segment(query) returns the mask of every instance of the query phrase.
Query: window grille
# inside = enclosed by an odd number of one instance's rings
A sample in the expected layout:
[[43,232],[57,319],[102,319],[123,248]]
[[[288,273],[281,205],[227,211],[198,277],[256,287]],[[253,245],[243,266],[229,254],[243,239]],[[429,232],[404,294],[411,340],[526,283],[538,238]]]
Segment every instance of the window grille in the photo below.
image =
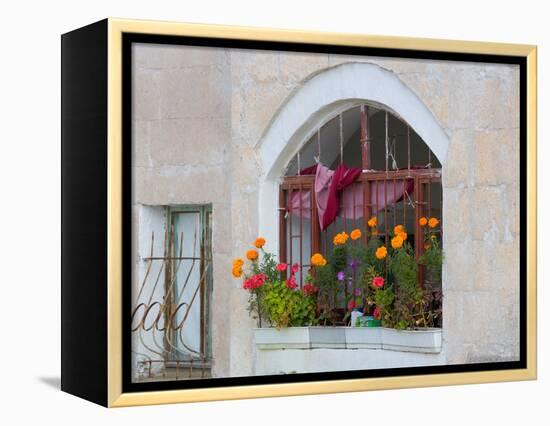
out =
[[134,351],[138,367],[134,375],[138,381],[160,380],[165,379],[175,380],[210,377],[212,360],[210,322],[210,296],[212,289],[212,212],[210,204],[196,206],[175,206],[165,207],[165,233],[162,253],[154,253],[156,235],[151,233],[151,245],[149,256],[142,258],[146,265],[146,270],[134,303],[132,318],[132,330],[135,339],[140,341],[143,352]]
[[[441,165],[421,138],[403,121],[389,111],[368,105],[362,105],[337,114],[318,129],[291,161],[280,186],[279,195],[279,252],[281,261],[291,264],[297,262],[302,266],[297,277],[299,284],[303,285],[310,263],[311,254],[319,252],[325,254],[331,250],[333,236],[342,231],[349,232],[357,227],[362,231],[364,242],[368,243],[367,221],[374,216],[378,222],[378,235],[373,236],[389,247],[391,232],[396,224],[404,224],[418,259],[424,250],[424,234],[418,220],[423,216],[436,217],[441,221],[437,232],[441,242],[442,213]],[[340,196],[339,217],[325,230],[321,230],[315,199],[315,175],[299,173],[307,167],[317,164],[324,164],[332,169],[341,163],[362,168],[361,176]],[[419,281],[424,283],[424,272],[422,266],[419,270]]]

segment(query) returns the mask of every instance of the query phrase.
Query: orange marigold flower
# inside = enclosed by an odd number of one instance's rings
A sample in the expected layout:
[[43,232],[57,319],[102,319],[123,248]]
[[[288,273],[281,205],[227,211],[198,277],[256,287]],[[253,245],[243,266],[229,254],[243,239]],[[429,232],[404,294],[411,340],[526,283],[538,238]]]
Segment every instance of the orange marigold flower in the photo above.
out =
[[265,245],[266,241],[264,238],[260,237],[258,237],[255,241],[254,243],[255,247],[260,248],[261,248]]
[[360,238],[361,238],[362,234],[360,229],[354,229],[350,234],[350,236],[352,240],[356,240]]
[[404,242],[407,238],[407,233],[403,231],[404,232],[401,232],[397,235],[400,236],[403,240]]
[[238,267],[242,267],[243,263],[244,265],[244,260],[241,258],[235,258],[233,262],[233,268]]
[[243,272],[242,268],[239,266],[234,266],[232,269],[232,274],[235,278],[239,278],[242,276]]
[[346,232],[342,232],[335,235],[333,241],[334,245],[342,245],[346,243],[349,237],[349,236]]
[[394,228],[394,235],[398,235],[403,232],[405,232],[405,227],[404,229],[403,225],[396,225]]
[[246,252],[246,256],[248,260],[254,261],[258,259],[258,252],[255,250],[251,249]]
[[319,253],[315,253],[311,258],[311,264],[314,266],[325,266],[327,262],[323,255]]
[[435,228],[439,223],[439,220],[436,218],[430,218],[428,222],[428,226],[431,228]]
[[391,244],[394,249],[398,249],[402,247],[404,241],[400,235],[397,235],[391,239]]
[[426,226],[426,225],[428,222],[428,218],[425,217],[421,217],[419,220],[419,225],[422,226]]
[[376,258],[380,260],[384,259],[387,255],[387,248],[384,246],[380,246],[382,247],[378,247],[375,253]]
[[378,235],[378,231],[377,229],[373,229],[371,233],[372,236],[374,236]]
[[370,218],[367,223],[369,227],[373,228],[377,226],[377,218],[378,217],[374,216]]

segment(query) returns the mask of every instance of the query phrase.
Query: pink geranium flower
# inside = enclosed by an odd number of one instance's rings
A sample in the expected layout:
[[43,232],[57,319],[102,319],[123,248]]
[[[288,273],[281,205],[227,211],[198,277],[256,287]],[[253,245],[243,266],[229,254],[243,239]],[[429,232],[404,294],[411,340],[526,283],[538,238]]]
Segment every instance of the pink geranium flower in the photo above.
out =
[[290,289],[294,289],[298,286],[297,285],[294,275],[292,275],[286,282],[286,287]]
[[356,308],[356,306],[355,299],[354,301],[353,299],[349,301],[348,306],[348,310],[351,311]]
[[300,267],[299,263],[296,263],[292,265],[292,269],[291,270],[292,274],[294,274],[298,271]]
[[377,288],[380,288],[384,286],[385,281],[383,277],[377,276],[379,277],[374,277],[372,281],[372,285]]
[[317,292],[318,291],[317,287],[312,284],[307,283],[309,284],[304,285],[302,289],[302,292],[307,296],[311,295]]
[[377,307],[375,307],[373,314],[374,318],[378,320],[379,318],[380,320],[380,313]]
[[243,288],[249,290],[253,290],[263,286],[267,278],[267,276],[263,273],[259,273],[243,281]]
[[278,264],[277,264],[276,268],[279,272],[283,272],[286,271],[287,267],[287,264],[285,263],[280,263]]

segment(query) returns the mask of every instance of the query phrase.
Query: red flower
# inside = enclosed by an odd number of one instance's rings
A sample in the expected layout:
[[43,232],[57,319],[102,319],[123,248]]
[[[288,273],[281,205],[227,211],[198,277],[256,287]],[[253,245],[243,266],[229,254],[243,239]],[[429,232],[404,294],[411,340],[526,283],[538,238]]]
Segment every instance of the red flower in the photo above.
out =
[[299,263],[296,263],[292,265],[292,269],[291,270],[292,274],[294,274],[298,271],[300,267]]
[[287,264],[285,263],[280,263],[278,264],[277,264],[276,268],[279,272],[283,272],[286,271],[287,267]]
[[263,273],[259,273],[243,281],[243,289],[252,290],[256,289],[264,285],[265,281],[268,277]]
[[355,308],[356,308],[356,304],[354,299],[353,299],[349,301],[348,306],[348,310],[351,311]]
[[290,289],[294,289],[298,286],[297,285],[294,275],[292,275],[286,282],[286,287]]
[[317,292],[319,290],[312,284],[307,284],[303,286],[302,291],[304,294],[304,295],[308,296],[313,294]]
[[374,318],[378,320],[379,318],[380,320],[380,313],[377,307],[375,307],[373,314]]
[[377,276],[379,277],[374,277],[372,281],[372,285],[377,288],[380,288],[384,286],[384,282],[385,282],[383,277],[381,277]]

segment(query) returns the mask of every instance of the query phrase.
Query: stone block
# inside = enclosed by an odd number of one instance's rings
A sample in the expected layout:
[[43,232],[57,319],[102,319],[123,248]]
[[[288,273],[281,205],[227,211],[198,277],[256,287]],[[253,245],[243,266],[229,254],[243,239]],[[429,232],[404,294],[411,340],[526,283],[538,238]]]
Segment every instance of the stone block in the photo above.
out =
[[208,118],[198,117],[196,118],[184,118],[154,121],[151,125],[151,160],[153,166],[163,166],[218,165],[228,162],[230,146],[230,118]]
[[454,128],[474,128],[481,129],[514,128],[519,126],[519,99],[518,94],[519,78],[502,78],[500,73],[495,71],[494,67],[487,68],[481,65],[465,69],[452,69],[448,72],[446,77],[451,88],[449,119],[450,126]]
[[282,83],[291,85],[302,84],[306,80],[310,78],[319,71],[328,67],[329,63],[327,54],[313,53],[289,52],[284,52],[279,54],[279,64],[280,74],[279,78]]
[[151,121],[133,120],[132,123],[132,161],[133,165],[143,167],[151,166],[151,160],[150,131]]
[[475,183],[480,186],[489,185],[495,185],[519,183],[519,162],[520,144],[519,129],[496,129],[477,132],[475,137],[474,146],[474,165]]
[[230,57],[232,73],[232,79],[233,85],[247,84],[248,85],[259,83],[273,83],[277,81],[280,73],[279,64],[279,52],[255,50],[236,49],[230,51]]
[[446,166],[443,172],[443,181],[442,183],[445,188],[450,187],[462,187],[471,186],[473,178],[472,155],[472,146],[474,139],[474,132],[471,130],[461,130],[454,130],[451,135],[448,148]]
[[153,205],[188,204],[202,204],[211,203],[224,198],[228,192],[227,173],[225,168],[217,166],[183,167],[169,166],[171,167],[153,168],[134,167],[134,200],[139,203]]
[[160,92],[161,96],[160,107],[160,114],[163,119],[186,118],[222,118],[230,116],[230,72],[228,67],[209,66],[211,67],[196,67],[177,69],[163,69],[160,76]]
[[504,225],[507,213],[506,205],[504,195],[504,187],[498,186],[492,186],[490,187],[476,187],[471,190],[472,196],[470,200],[471,204],[468,206],[463,206],[463,208],[468,208],[472,211],[471,222],[471,232],[473,238],[486,241],[501,241],[504,237]]
[[263,134],[293,89],[274,82],[241,87],[233,90],[232,97],[232,133],[233,137],[245,141],[251,145],[257,144]]
[[132,89],[133,93],[132,104],[132,119],[137,120],[155,120],[161,117],[160,107],[161,101],[160,76],[160,71],[150,70],[138,70],[133,73]]
[[443,188],[443,216],[444,238],[445,244],[448,242],[462,242],[471,238],[471,222],[474,211],[474,207],[471,200],[471,192],[464,188]]

